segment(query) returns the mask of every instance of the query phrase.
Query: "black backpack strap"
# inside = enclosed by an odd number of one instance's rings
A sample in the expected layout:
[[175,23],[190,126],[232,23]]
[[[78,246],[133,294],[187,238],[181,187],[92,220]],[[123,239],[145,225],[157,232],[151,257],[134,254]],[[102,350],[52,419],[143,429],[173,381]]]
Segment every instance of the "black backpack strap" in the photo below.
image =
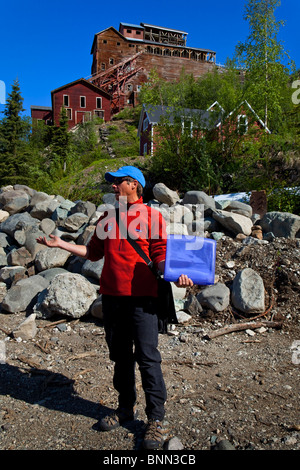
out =
[[116,208],[116,220],[119,227],[121,233],[127,240],[130,244],[136,251],[142,259],[143,259],[154,274],[157,275],[157,273],[154,266],[153,261],[148,258],[148,257],[141,248],[135,240],[131,238],[129,233],[127,229],[124,225],[119,216],[119,210],[120,209]]

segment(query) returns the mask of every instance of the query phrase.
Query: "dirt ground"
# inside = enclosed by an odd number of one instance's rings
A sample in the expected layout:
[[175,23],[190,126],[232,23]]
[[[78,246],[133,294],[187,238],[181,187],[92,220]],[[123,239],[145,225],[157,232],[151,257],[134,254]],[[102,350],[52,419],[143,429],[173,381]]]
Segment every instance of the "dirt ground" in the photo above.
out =
[[[159,344],[168,395],[164,425],[166,442],[176,436],[186,451],[211,450],[220,440],[227,439],[236,450],[300,450],[299,389],[300,333],[299,301],[300,297],[300,241],[280,239],[266,245],[244,245],[227,238],[218,242],[216,273],[220,282],[225,282],[229,287],[236,272],[245,267],[252,267],[263,277],[266,293],[266,311],[264,316],[247,318],[230,308],[219,314],[209,311],[204,311],[188,323],[179,325],[167,335],[160,335]],[[115,451],[140,450],[146,419],[144,411],[144,399],[139,373],[137,368],[138,414],[137,420],[108,433],[99,432],[97,425],[100,418],[116,406],[117,398],[112,385],[113,363],[109,360],[102,323],[91,316],[69,321],[65,319],[37,320],[38,332],[34,340],[24,342],[12,338],[8,335],[25,317],[25,313],[11,314],[0,312],[0,345],[2,349],[2,363],[0,367],[0,450],[98,450]],[[255,322],[267,320],[280,323],[281,327],[262,330],[238,331],[207,339],[207,335],[228,325],[251,321]],[[226,266],[226,261],[234,261],[235,265],[233,269]]]

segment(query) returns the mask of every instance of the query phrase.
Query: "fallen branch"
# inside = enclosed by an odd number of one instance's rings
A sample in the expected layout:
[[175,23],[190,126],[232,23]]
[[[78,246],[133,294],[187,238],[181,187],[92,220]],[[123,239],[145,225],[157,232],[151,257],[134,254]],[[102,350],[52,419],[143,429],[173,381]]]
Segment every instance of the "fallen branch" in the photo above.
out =
[[225,327],[215,331],[213,331],[204,336],[204,339],[208,339],[210,340],[219,336],[227,334],[233,332],[240,331],[248,329],[255,329],[263,327],[280,329],[282,326],[282,322],[266,321],[260,321],[258,322],[249,322],[237,324],[233,324],[226,326]]

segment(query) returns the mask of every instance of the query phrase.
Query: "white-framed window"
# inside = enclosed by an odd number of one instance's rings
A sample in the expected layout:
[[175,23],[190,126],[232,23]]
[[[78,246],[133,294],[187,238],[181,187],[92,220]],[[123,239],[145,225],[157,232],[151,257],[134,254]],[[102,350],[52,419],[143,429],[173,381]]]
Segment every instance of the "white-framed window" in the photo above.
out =
[[72,109],[70,108],[66,108],[66,112],[68,119],[68,120],[72,120]]
[[240,114],[242,115],[238,115],[238,132],[240,135],[244,135],[247,134],[248,130],[248,119],[246,115],[244,114]]
[[82,108],[86,108],[86,97],[84,96],[80,96],[80,107]]
[[69,95],[63,95],[63,105],[67,107],[69,106]]
[[149,121],[148,117],[146,117],[143,122],[143,131],[147,130],[149,125]]
[[99,118],[102,119],[104,119],[105,115],[104,117],[104,110],[94,110],[94,115]]
[[97,109],[101,109],[102,107],[102,97],[96,97],[96,107]]

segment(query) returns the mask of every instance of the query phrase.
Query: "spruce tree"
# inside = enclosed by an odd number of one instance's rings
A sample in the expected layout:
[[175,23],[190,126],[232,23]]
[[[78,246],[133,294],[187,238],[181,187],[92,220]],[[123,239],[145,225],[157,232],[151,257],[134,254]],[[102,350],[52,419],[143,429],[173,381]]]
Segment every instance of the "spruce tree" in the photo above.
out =
[[17,78],[12,85],[12,90],[8,97],[3,113],[5,117],[0,122],[0,184],[3,185],[5,184],[28,183],[28,167],[30,158],[27,147],[27,140],[30,129],[30,125],[27,119],[22,117],[21,114],[24,110],[23,105],[23,100]]

